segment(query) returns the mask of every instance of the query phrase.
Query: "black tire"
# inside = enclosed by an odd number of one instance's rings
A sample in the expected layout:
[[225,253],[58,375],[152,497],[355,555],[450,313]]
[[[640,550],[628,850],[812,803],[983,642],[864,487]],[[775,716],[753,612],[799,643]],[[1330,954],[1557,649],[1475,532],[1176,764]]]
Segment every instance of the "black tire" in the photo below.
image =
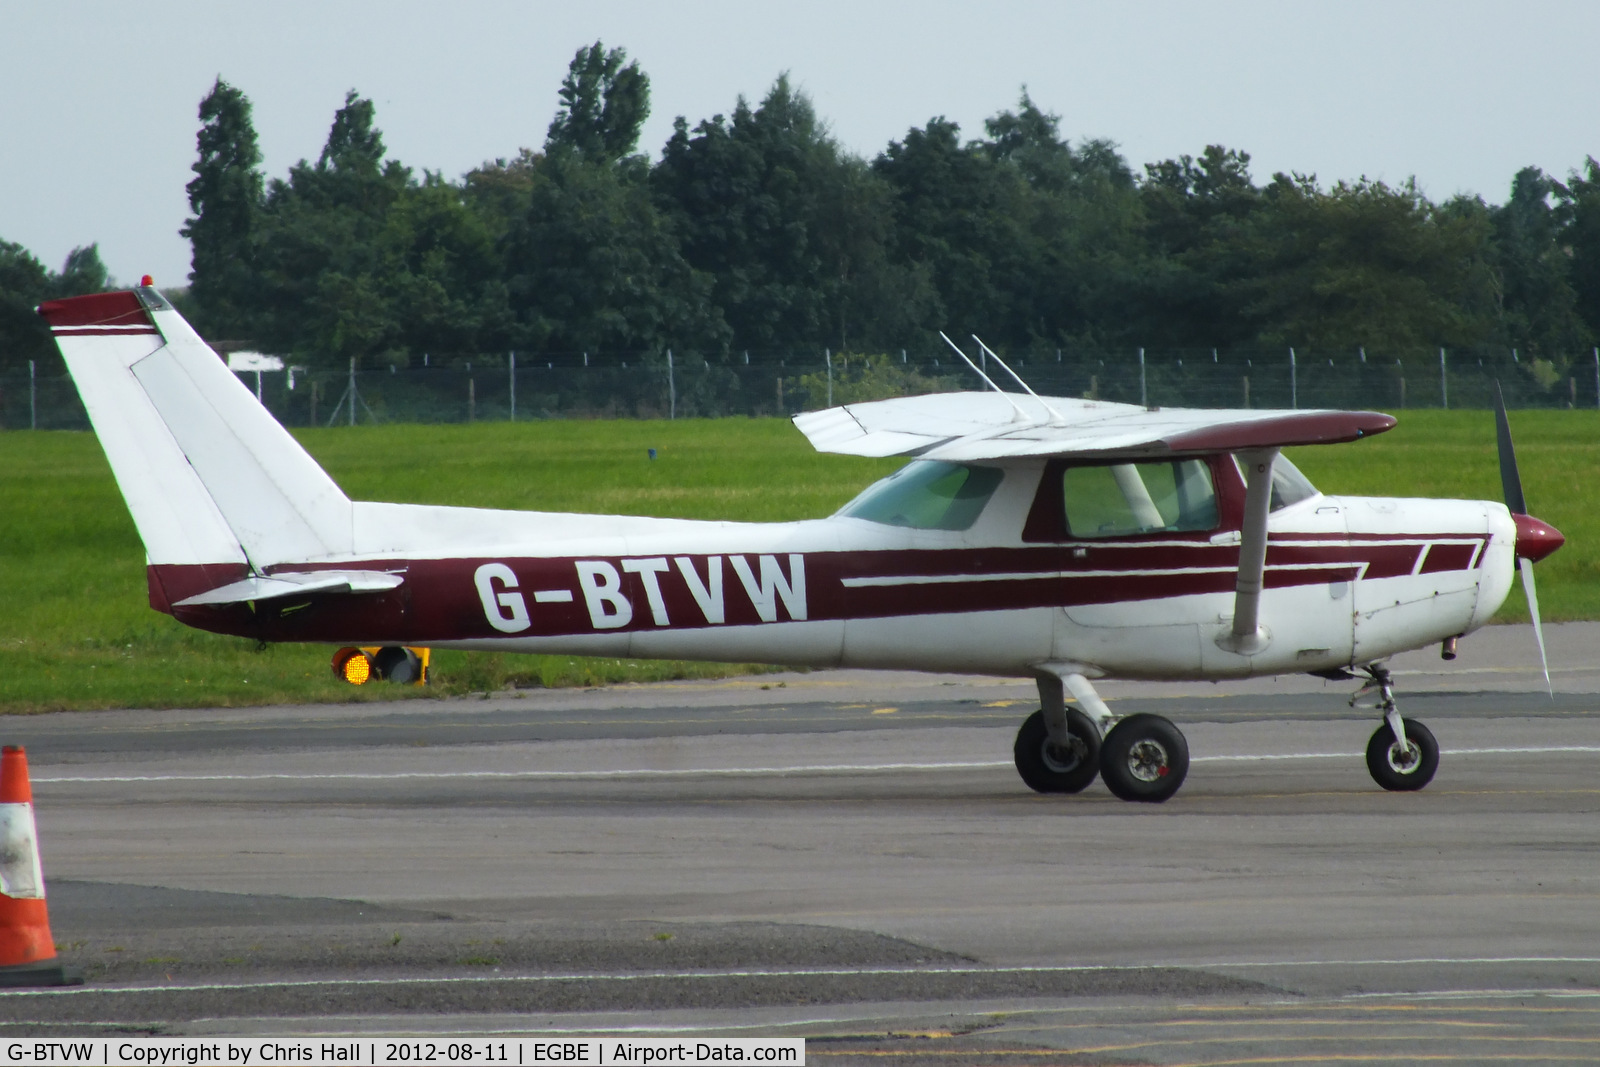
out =
[[1438,767],[1439,753],[1437,742],[1429,729],[1416,720],[1402,719],[1408,746],[1403,753],[1387,721],[1372,736],[1366,749],[1366,759],[1370,774],[1379,785],[1390,791],[1414,791],[1422,789],[1432,780]]
[[1189,764],[1189,755],[1186,739],[1174,724],[1161,716],[1140,713],[1130,716],[1116,724],[1106,736],[1101,747],[1099,761],[1101,776],[1112,793],[1122,800],[1161,803],[1175,794],[1185,779]]
[[1101,742],[1098,729],[1090,718],[1077,708],[1067,707],[1066,715],[1070,744],[1066,750],[1050,742],[1041,709],[1025,719],[1018,732],[1014,746],[1014,759],[1019,775],[1030,788],[1041,793],[1077,793],[1087,787],[1099,773],[1098,760]]

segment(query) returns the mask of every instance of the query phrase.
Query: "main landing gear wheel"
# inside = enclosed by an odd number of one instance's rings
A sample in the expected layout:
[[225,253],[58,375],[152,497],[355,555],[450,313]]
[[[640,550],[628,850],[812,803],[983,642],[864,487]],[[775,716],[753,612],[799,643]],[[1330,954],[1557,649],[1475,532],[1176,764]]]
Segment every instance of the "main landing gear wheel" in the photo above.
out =
[[1171,797],[1183,783],[1188,770],[1189,756],[1186,739],[1173,723],[1161,716],[1141,713],[1124,718],[1107,734],[1102,744],[1099,757],[1100,773],[1110,791],[1122,800],[1160,803]]
[[1014,759],[1019,775],[1030,788],[1041,793],[1077,793],[1087,787],[1099,773],[1098,762],[1101,745],[1099,731],[1091,719],[1076,707],[1068,707],[1065,712],[1070,742],[1064,746],[1053,743],[1049,738],[1042,709],[1029,716],[1018,731],[1014,747]]
[[1418,791],[1430,782],[1436,773],[1439,759],[1438,745],[1430,730],[1420,722],[1403,718],[1402,723],[1407,744],[1402,747],[1388,723],[1381,725],[1371,738],[1366,751],[1366,761],[1373,779],[1383,788],[1393,791]]

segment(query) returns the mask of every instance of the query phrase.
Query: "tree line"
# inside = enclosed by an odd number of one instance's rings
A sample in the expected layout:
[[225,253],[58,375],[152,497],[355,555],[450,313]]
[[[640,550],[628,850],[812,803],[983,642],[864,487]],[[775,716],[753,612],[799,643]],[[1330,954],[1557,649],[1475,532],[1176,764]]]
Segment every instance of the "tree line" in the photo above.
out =
[[[186,235],[194,247],[190,287],[175,297],[207,337],[242,340],[310,367],[404,367],[514,350],[529,357],[659,360],[666,349],[716,364],[753,352],[882,352],[940,345],[936,331],[977,332],[998,351],[1127,356],[1137,346],[1245,352],[1296,346],[1303,354],[1364,351],[1394,358],[1439,348],[1518,354],[1520,372],[1555,390],[1600,337],[1600,164],[1591,157],[1563,180],[1530,166],[1514,175],[1504,204],[1465,194],[1433,202],[1413,184],[1283,173],[1258,181],[1245,151],[1217,145],[1135,170],[1109,140],[1069,141],[1026,93],[972,136],[938,116],[866,159],[840,147],[805,95],[781,75],[762,98],[693,124],[679,116],[658,160],[638,152],[639,132],[650,111],[650,79],[624,52],[595,43],[575,53],[542,146],[483,164],[456,181],[388,156],[372,101],[351,91],[335,114],[322,154],[267,179],[247,97],[220,77],[202,102]],[[43,356],[51,346],[27,310],[40,299],[107,285],[95,248],[76,250],[61,273],[49,272],[19,246],[0,243],[0,366]]]

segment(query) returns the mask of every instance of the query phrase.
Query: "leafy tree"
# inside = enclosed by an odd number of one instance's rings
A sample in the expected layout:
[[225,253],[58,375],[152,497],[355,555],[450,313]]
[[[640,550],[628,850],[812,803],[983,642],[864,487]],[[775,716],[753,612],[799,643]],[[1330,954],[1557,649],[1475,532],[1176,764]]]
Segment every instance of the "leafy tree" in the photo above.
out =
[[509,305],[515,320],[511,341],[517,348],[561,352],[662,351],[671,345],[714,352],[726,345],[727,331],[710,299],[711,280],[684,262],[667,220],[655,209],[643,163],[621,168],[587,162],[579,156],[546,156],[532,182],[526,214],[509,238],[506,257]]
[[848,336],[851,308],[861,308],[874,288],[892,292],[898,283],[885,277],[881,238],[891,224],[887,201],[869,173],[839,149],[818,119],[808,98],[781,75],[756,109],[740,97],[730,120],[719,114],[691,129],[681,115],[650,180],[659,204],[672,220],[688,264],[714,278],[713,298],[731,327],[733,345],[738,348],[823,347]]
[[1571,172],[1568,183],[1555,189],[1559,202],[1558,217],[1561,227],[1560,241],[1570,261],[1570,283],[1573,289],[1576,310],[1587,326],[1592,336],[1600,337],[1600,163],[1592,156],[1587,158],[1584,169]]
[[1537,167],[1526,167],[1514,177],[1508,202],[1488,212],[1493,227],[1502,342],[1539,358],[1565,361],[1589,341],[1590,332],[1576,312],[1576,296],[1569,281],[1570,261],[1566,249],[1561,246],[1560,222],[1552,202],[1557,185]]
[[925,270],[938,297],[926,323],[933,328],[952,323],[962,328],[990,331],[992,325],[1015,321],[1016,282],[1022,270],[1019,252],[1026,238],[1020,202],[1024,191],[1017,173],[1002,166],[979,146],[963,146],[958,125],[938,116],[890,145],[873,163],[873,171],[889,183],[895,194],[894,255],[899,262]]
[[1104,338],[1116,332],[1121,280],[1138,257],[1138,204],[1133,177],[1112,143],[1091,140],[1076,148],[1059,135],[1060,116],[1042,111],[1024,91],[1016,111],[1003,111],[985,122],[989,139],[962,144],[958,125],[938,117],[889,146],[873,167],[896,190],[896,256],[927,271],[938,294],[938,309],[928,323],[984,332],[992,343],[1022,347]]
[[635,61],[624,66],[626,51],[620,48],[605,51],[600,40],[576,52],[559,93],[561,107],[548,130],[545,149],[549,153],[574,152],[591,162],[613,162],[634,151],[639,133],[650,112],[649,80]]
[[1475,283],[1486,275],[1489,233],[1482,219],[1432,206],[1411,183],[1393,187],[1378,181],[1341,182],[1323,192],[1312,177],[1278,174],[1263,193],[1264,203],[1240,241],[1239,253],[1248,259],[1248,269],[1231,282],[1262,344],[1398,350],[1477,345],[1492,336],[1494,315]]
[[219,78],[199,106],[201,125],[197,138],[198,158],[191,168],[197,176],[186,185],[193,214],[179,233],[192,241],[191,294],[196,302],[201,330],[226,336],[247,336],[259,301],[255,275],[255,244],[263,199],[263,178],[259,168],[261,157],[251,115],[251,103],[241,91]]
[[75,248],[69,253],[61,273],[51,272],[21,245],[0,240],[0,366],[9,369],[24,368],[29,360],[47,363],[56,373],[58,353],[45,323],[33,310],[46,300],[104,291],[113,284],[100,258],[96,244]]
[[1255,269],[1245,250],[1251,220],[1264,203],[1261,191],[1250,178],[1248,153],[1213,144],[1207,146],[1198,159],[1186,155],[1146,166],[1139,192],[1142,211],[1142,259],[1129,294],[1148,343],[1229,347],[1255,341],[1255,328],[1243,311],[1243,293],[1236,284]]
[[48,328],[33,310],[51,292],[50,274],[36,258],[19,244],[0,241],[0,365],[8,369],[25,368],[28,360],[46,360],[54,351]]
[[990,139],[978,147],[1022,180],[1017,209],[1021,214],[1020,261],[1008,283],[1019,293],[1011,321],[1000,323],[1003,339],[1014,345],[1049,345],[1068,341],[1105,343],[1127,327],[1126,275],[1141,253],[1138,238],[1140,208],[1132,173],[1112,142],[1088,139],[1075,147],[1059,135],[1060,116],[1041,111],[1024,90],[1017,110],[998,113],[984,124]]
[[410,170],[395,161],[383,162],[384,148],[372,103],[351,90],[335,116],[324,148],[315,166],[303,160],[291,168],[288,180],[271,181],[263,212],[259,253],[260,299],[264,307],[259,335],[269,347],[315,362],[343,363],[351,357],[363,363],[404,359],[404,344],[397,306],[401,286],[397,285],[404,236],[393,231],[406,218],[391,211],[414,184]]

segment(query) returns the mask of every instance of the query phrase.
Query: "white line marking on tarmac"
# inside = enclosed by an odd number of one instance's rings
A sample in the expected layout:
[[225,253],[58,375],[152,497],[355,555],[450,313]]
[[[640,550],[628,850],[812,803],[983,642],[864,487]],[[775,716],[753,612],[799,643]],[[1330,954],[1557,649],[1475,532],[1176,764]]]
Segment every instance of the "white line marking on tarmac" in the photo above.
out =
[[1012,767],[1012,761],[985,761],[981,762],[954,762],[808,765],[781,767],[644,769],[618,770],[399,772],[379,773],[165,775],[127,776],[32,776],[32,784],[61,783],[199,781],[332,780],[376,780],[484,778],[533,779],[581,779],[630,777],[734,776],[939,770]]
[[[32,784],[247,781],[369,781],[434,779],[577,779],[693,777],[872,773],[1010,768],[1012,760],[861,764],[837,764],[719,768],[575,770],[539,771],[534,770],[292,774],[284,773],[193,775],[144,775],[110,776],[34,775]],[[1207,755],[1191,757],[1191,763],[1288,761],[1314,759],[1360,759],[1360,751],[1336,752]],[[1600,753],[1600,746],[1526,746],[1442,750],[1442,756],[1473,755]]]
[[1600,964],[1600,957],[1470,957],[1333,960],[1158,962],[1142,964],[981,967],[926,967],[800,968],[693,971],[620,972],[580,972],[526,975],[493,975],[381,978],[331,978],[228,983],[102,987],[81,986],[34,989],[0,989],[0,999],[11,997],[182,992],[357,986],[382,987],[428,984],[460,985],[493,983],[634,982],[656,980],[715,980],[763,978],[844,977],[1032,975],[1142,971],[1156,969],[1215,970],[1286,967],[1525,964]]

